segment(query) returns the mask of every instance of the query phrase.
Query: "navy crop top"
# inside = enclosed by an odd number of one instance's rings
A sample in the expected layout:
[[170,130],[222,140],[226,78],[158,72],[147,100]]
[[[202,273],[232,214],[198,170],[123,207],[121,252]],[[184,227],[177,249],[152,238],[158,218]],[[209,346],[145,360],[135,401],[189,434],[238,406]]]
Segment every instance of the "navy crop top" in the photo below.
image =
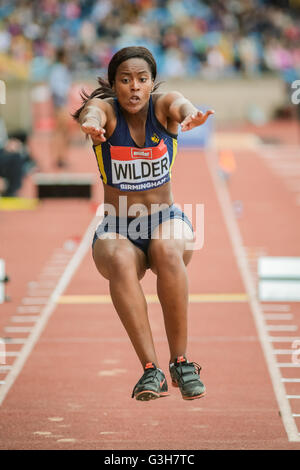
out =
[[171,176],[171,171],[177,151],[177,135],[170,133],[160,124],[155,115],[152,97],[150,95],[149,105],[146,123],[146,129],[145,146],[142,148],[136,145],[130,134],[129,128],[117,99],[114,99],[114,104],[117,120],[117,125],[112,135],[105,142],[92,146],[96,156],[101,179],[103,183],[117,188],[122,191],[139,191],[151,189],[161,186],[170,180]]

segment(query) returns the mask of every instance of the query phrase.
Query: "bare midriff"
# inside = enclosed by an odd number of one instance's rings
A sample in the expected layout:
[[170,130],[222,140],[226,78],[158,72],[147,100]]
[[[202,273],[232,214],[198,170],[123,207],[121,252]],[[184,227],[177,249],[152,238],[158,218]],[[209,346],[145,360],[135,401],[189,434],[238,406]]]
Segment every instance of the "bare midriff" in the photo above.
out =
[[[160,206],[164,207],[169,206],[173,203],[173,199],[170,181],[159,187],[145,191],[133,191],[129,192],[123,191],[105,184],[103,185],[104,189],[104,204],[111,205],[115,208],[116,214],[121,217],[128,217],[126,216],[134,217],[143,216],[152,214],[160,210]],[[109,208],[104,206],[104,210],[109,213]]]

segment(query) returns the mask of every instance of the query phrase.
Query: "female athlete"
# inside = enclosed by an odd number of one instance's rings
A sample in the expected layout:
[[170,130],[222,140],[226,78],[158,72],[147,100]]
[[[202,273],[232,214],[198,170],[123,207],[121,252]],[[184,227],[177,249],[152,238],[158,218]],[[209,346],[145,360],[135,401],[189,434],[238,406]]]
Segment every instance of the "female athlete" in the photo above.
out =
[[89,95],[82,93],[83,105],[72,115],[80,124],[83,132],[91,137],[104,189],[105,216],[96,230],[93,242],[93,256],[98,272],[108,280],[112,301],[143,367],[144,373],[133,389],[132,397],[144,401],[168,395],[167,379],[159,366],[147,313],[147,305],[140,281],[149,267],[157,275],[157,293],[162,308],[170,353],[169,369],[173,385],[179,387],[183,398],[189,400],[202,397],[205,393],[205,386],[200,380],[200,366],[186,359],[187,337],[188,284],[186,267],[192,256],[191,244],[194,238],[193,228],[187,216],[174,205],[170,182],[171,170],[176,153],[178,124],[184,132],[203,124],[214,111],[201,112],[178,91],[163,93],[157,92],[156,77],[156,63],[150,51],[142,47],[126,47],[117,52],[112,58],[108,67],[108,82],[98,78],[100,86]]

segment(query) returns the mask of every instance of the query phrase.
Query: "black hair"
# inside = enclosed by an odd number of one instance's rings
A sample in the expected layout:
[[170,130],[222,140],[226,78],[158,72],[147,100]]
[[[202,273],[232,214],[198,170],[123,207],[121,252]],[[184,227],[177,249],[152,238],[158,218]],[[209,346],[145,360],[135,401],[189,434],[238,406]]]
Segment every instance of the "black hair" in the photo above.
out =
[[[157,67],[156,62],[152,54],[146,47],[137,46],[123,48],[113,55],[108,66],[108,81],[98,76],[97,80],[99,85],[90,95],[84,90],[81,91],[82,106],[71,115],[78,122],[80,114],[84,107],[91,98],[99,98],[103,99],[116,96],[112,88],[114,84],[117,71],[118,68],[121,63],[132,58],[139,58],[143,59],[148,63],[151,73],[152,80],[155,81],[157,73]],[[153,91],[157,89],[160,84],[160,82],[154,86]]]

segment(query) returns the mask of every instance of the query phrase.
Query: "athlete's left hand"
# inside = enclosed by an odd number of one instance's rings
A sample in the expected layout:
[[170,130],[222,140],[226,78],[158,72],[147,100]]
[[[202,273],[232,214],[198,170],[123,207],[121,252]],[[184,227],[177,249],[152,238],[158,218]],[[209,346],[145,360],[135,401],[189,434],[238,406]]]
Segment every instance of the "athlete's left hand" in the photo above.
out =
[[205,123],[207,119],[210,115],[214,114],[214,110],[209,110],[204,113],[200,111],[194,114],[188,115],[181,123],[181,128],[182,132],[190,130]]

